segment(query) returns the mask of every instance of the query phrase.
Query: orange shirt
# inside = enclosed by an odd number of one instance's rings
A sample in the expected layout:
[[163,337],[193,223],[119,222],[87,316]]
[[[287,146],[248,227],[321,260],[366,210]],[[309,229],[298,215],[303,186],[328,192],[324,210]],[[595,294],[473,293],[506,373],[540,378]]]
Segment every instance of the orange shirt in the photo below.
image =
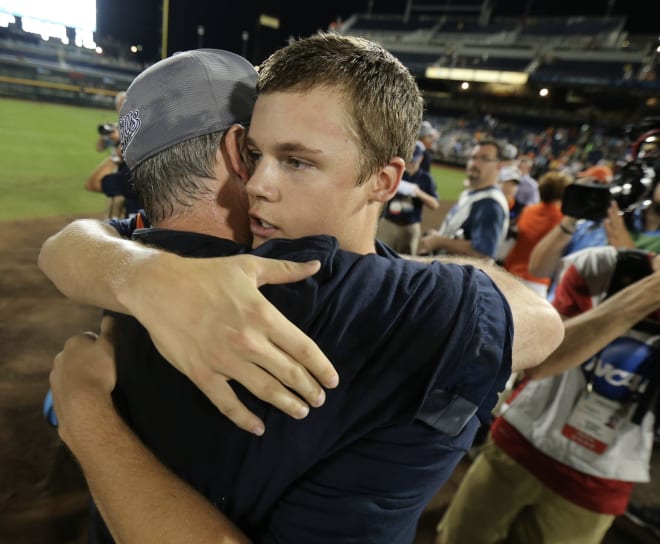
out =
[[517,222],[518,236],[514,245],[506,257],[504,264],[505,269],[511,273],[526,280],[546,285],[550,285],[550,279],[533,276],[528,272],[528,262],[532,251],[535,245],[551,230],[560,222],[563,216],[560,209],[560,205],[556,203],[540,203],[529,205],[522,210]]

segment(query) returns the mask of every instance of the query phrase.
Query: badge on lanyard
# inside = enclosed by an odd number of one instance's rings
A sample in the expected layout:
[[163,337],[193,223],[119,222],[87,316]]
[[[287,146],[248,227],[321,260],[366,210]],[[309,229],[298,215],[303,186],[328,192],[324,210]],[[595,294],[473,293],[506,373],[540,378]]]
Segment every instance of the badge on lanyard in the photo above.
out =
[[622,425],[630,418],[634,404],[630,402],[624,403],[603,397],[592,390],[592,383],[588,382],[586,389],[579,398],[568,420],[562,429],[562,435],[583,448],[584,452],[599,455],[603,454],[614,441]]

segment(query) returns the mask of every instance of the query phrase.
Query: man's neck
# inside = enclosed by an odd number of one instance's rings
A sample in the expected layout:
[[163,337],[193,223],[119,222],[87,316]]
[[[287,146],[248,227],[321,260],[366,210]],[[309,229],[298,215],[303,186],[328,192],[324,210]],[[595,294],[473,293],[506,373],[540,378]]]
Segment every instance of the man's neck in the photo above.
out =
[[468,189],[471,190],[476,190],[488,188],[496,185],[496,183],[494,182],[482,181],[475,181],[469,180],[469,185]]
[[240,242],[233,228],[231,228],[227,221],[228,211],[203,207],[195,205],[194,211],[189,211],[171,216],[162,221],[152,224],[153,227],[179,231],[203,234]]

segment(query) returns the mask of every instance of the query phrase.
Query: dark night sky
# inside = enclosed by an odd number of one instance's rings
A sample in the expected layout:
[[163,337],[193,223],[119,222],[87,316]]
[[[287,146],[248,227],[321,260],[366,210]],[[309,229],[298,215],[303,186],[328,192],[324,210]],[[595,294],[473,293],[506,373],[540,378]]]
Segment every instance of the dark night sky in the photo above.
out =
[[[169,22],[168,52],[196,48],[200,45],[197,29],[200,24],[206,28],[201,42],[201,46],[226,49],[245,55],[254,62],[259,62],[274,49],[285,44],[288,36],[304,36],[324,28],[338,17],[345,19],[355,13],[366,13],[369,0],[286,1],[282,0],[169,0],[170,13]],[[97,0],[98,12],[98,35],[110,34],[123,41],[143,45],[145,62],[158,59],[161,41],[162,7],[163,0]],[[610,3],[612,15],[626,15],[630,32],[660,33],[660,22],[648,11],[653,0],[499,0],[495,0],[494,15],[521,15],[528,9],[530,15],[605,15]],[[373,0],[374,13],[404,13],[406,0]],[[260,13],[280,17],[281,27],[278,31],[256,25]],[[416,2],[421,5],[443,5],[480,4],[480,0],[426,1]],[[245,44],[241,38],[243,31],[249,32],[249,40]]]

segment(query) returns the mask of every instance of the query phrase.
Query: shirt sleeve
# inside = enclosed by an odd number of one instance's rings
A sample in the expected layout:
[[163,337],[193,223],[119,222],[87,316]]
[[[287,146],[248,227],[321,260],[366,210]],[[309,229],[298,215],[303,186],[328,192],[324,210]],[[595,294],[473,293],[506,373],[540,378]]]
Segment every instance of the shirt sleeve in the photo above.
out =
[[611,246],[585,248],[562,259],[562,270],[552,303],[559,313],[566,317],[572,317],[590,309],[605,296],[610,284],[617,259],[617,249]]
[[504,225],[505,217],[504,211],[498,202],[490,198],[485,198],[474,203],[472,206],[469,219],[470,225],[469,239],[474,249],[479,252],[494,258],[498,247]]
[[574,264],[570,264],[563,274],[561,280],[556,289],[552,304],[563,317],[572,317],[580,314],[588,310],[592,307],[591,297],[587,285]]
[[[482,423],[488,424],[492,419],[492,412],[511,372],[512,361],[513,321],[510,307],[506,299],[489,276],[482,271],[469,266],[456,268],[463,269],[463,277],[460,288],[463,294],[453,314],[453,324],[442,354],[434,381],[417,415],[417,419],[443,432],[456,435],[472,416],[476,415]],[[459,285],[452,290],[459,291]]]

